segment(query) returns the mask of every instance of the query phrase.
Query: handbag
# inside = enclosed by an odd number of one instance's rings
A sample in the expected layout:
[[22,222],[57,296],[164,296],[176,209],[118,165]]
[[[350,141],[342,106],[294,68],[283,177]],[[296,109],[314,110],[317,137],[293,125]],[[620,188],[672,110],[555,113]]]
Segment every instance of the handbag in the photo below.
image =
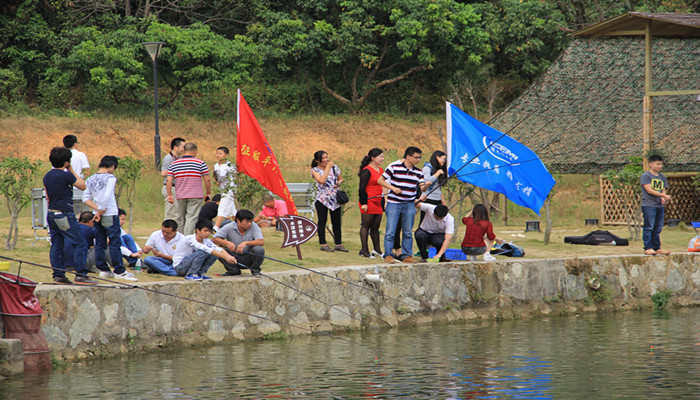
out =
[[349,197],[347,193],[344,190],[340,189],[337,191],[336,198],[338,204],[343,205],[349,202]]

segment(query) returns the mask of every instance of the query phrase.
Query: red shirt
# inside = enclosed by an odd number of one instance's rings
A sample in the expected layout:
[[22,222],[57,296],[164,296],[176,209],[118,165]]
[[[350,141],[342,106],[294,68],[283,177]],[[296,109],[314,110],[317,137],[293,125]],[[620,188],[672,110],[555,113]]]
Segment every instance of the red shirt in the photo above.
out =
[[488,221],[482,220],[476,223],[472,217],[465,217],[461,220],[466,226],[465,235],[461,245],[463,247],[485,247],[486,245],[483,239],[485,234],[489,240],[494,240],[496,236],[493,232],[493,225]]

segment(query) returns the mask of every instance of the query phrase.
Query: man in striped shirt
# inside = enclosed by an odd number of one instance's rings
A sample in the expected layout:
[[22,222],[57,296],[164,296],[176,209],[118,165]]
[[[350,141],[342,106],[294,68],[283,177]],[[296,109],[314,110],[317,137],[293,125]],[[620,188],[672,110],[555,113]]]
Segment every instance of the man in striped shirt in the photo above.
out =
[[[414,203],[420,190],[425,190],[429,184],[424,180],[423,171],[415,166],[420,163],[422,151],[417,147],[410,146],[406,149],[403,160],[399,160],[390,164],[378,180],[378,184],[390,190],[385,207],[386,219],[386,229],[384,241],[384,260],[388,263],[397,262],[414,263],[412,248],[412,230],[416,211]],[[402,244],[402,254],[397,258],[391,254],[395,236],[397,232],[399,219],[401,220]]]
[[[166,185],[167,201],[174,205],[176,200],[180,215],[177,221],[178,226],[183,226],[183,235],[190,235],[194,233],[195,227],[203,202],[209,199],[211,192],[211,184],[208,178],[209,171],[205,162],[197,158],[197,146],[193,143],[186,143],[184,149],[184,154],[179,158],[172,162],[167,172],[167,180]],[[176,199],[173,198],[172,192],[173,184],[175,188]],[[206,189],[206,197],[202,188],[203,181]]]

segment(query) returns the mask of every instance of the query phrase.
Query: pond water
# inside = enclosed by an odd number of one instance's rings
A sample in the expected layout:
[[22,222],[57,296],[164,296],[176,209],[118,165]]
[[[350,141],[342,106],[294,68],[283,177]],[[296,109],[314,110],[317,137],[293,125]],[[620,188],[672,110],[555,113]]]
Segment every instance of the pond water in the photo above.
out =
[[661,317],[648,312],[639,312],[542,318],[530,320],[431,326],[333,336],[300,337],[283,340],[230,344],[165,351],[72,365],[64,370],[41,375],[27,375],[0,381],[0,399],[245,399],[273,398],[294,399],[592,399],[700,399],[700,309],[675,310]]

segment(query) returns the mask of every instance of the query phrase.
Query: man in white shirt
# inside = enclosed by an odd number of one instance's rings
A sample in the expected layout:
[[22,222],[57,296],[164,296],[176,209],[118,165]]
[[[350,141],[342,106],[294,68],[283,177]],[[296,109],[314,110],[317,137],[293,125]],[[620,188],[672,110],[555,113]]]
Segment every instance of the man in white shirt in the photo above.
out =
[[217,259],[221,258],[230,263],[237,263],[236,258],[215,245],[209,238],[213,229],[213,225],[211,221],[207,220],[199,220],[195,225],[195,233],[184,237],[173,256],[173,266],[179,276],[184,276],[186,280],[190,280],[199,281],[211,278],[204,275]]
[[153,256],[146,256],[143,261],[147,268],[147,272],[152,273],[158,273],[170,276],[178,276],[173,266],[173,257],[177,249],[181,244],[184,239],[183,235],[177,231],[177,222],[171,219],[163,221],[161,229],[152,233],[144,246],[143,251],[145,253],[153,252]]
[[[63,139],[64,146],[70,150],[72,155],[71,160],[71,166],[78,176],[84,179],[89,175],[90,167],[87,156],[82,152],[77,149],[78,142],[76,136],[71,134],[72,135],[66,135]],[[81,200],[83,191],[75,187],[73,188],[74,200],[74,213],[77,215],[84,211],[89,211],[89,209]]]
[[[118,209],[114,190],[117,182],[114,172],[118,165],[118,159],[114,156],[108,155],[103,157],[99,164],[98,171],[87,179],[86,188],[83,194],[83,202],[93,210],[96,231],[95,246],[95,259],[97,267],[100,271],[99,276],[103,278],[116,278],[131,281],[138,281],[132,274],[127,272],[123,264],[121,249],[121,229],[118,216]],[[110,255],[113,263],[114,271],[112,272],[106,260],[105,253],[108,237]]]
[[76,136],[71,134],[72,135],[67,135],[63,138],[63,142],[64,146],[70,150],[72,154],[71,161],[71,165],[74,170],[81,178],[85,179],[85,176],[89,174],[90,170],[89,162],[86,154],[78,150],[77,149],[78,142]]
[[435,260],[439,259],[440,262],[447,262],[452,261],[444,255],[454,235],[455,221],[451,215],[447,206],[443,205],[435,205],[424,203],[418,203],[417,206],[420,210],[425,212],[425,217],[419,228],[415,232],[415,239],[420,252],[421,262],[427,262],[428,256],[427,246],[434,246],[437,250]]

